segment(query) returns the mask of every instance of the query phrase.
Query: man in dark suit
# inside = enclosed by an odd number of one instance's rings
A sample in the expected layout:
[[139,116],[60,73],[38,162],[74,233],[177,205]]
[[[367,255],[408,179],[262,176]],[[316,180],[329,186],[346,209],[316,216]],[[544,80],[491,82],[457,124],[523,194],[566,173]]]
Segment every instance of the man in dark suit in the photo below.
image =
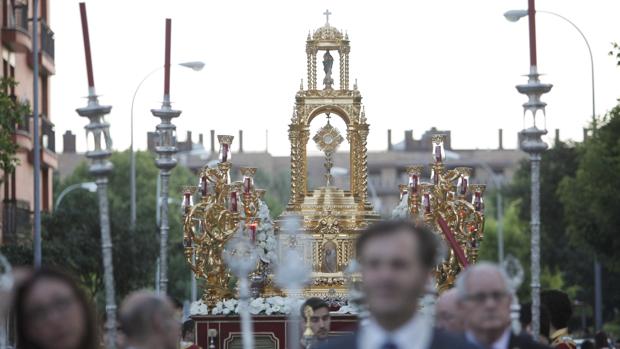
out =
[[320,348],[331,349],[468,349],[475,348],[463,338],[435,330],[431,318],[418,312],[418,301],[424,294],[438,259],[439,239],[426,226],[398,220],[381,222],[368,227],[359,237],[356,245],[357,255],[360,265],[366,301],[370,314],[367,324],[363,325],[355,335],[334,338]]
[[456,283],[456,287],[459,299],[459,305],[462,314],[468,314],[464,317],[465,323],[465,338],[481,349],[551,349],[548,347],[534,341],[528,335],[516,335],[512,333],[511,327],[510,308],[512,297],[507,276],[503,270],[495,264],[487,262],[483,262],[470,266],[459,274]]

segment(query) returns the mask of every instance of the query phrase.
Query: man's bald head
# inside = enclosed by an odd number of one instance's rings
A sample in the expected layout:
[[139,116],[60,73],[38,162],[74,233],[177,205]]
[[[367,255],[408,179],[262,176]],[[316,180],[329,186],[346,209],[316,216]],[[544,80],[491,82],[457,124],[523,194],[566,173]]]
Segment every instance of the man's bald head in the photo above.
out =
[[437,327],[453,333],[462,333],[464,329],[462,316],[460,312],[458,301],[458,293],[456,289],[452,288],[442,293],[438,299],[436,306],[436,315]]
[[120,326],[128,341],[134,343],[142,343],[155,341],[156,337],[157,341],[163,344],[169,344],[165,347],[175,346],[177,340],[169,338],[157,338],[168,331],[175,333],[180,330],[174,331],[175,327],[179,327],[178,322],[174,317],[174,309],[173,305],[169,299],[147,291],[139,291],[131,294],[124,300],[120,310]]

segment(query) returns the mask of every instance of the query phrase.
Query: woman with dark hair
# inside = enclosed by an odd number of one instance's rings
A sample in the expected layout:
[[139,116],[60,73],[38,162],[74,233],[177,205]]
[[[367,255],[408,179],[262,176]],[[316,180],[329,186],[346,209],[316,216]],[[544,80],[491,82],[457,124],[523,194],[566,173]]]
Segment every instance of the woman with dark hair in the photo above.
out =
[[14,302],[14,310],[16,318],[17,342],[16,349],[95,349],[99,347],[96,323],[92,306],[89,300],[72,277],[62,272],[51,269],[40,269],[32,274],[30,278],[20,285],[15,295]]

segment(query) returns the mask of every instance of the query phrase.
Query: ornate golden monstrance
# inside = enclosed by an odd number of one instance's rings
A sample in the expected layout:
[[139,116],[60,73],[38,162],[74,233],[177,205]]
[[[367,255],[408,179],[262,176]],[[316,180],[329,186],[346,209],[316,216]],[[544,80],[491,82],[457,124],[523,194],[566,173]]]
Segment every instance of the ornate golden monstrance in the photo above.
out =
[[[355,241],[360,233],[367,225],[380,218],[368,200],[367,138],[369,129],[357,84],[349,87],[349,57],[350,47],[348,37],[327,23],[309,35],[306,42],[307,66],[307,90],[302,84],[295,97],[295,106],[289,129],[291,172],[290,198],[286,209],[275,223],[275,238],[278,258],[260,259],[250,278],[263,297],[282,293],[273,286],[270,273],[277,262],[291,249],[295,249],[303,256],[304,262],[312,267],[311,281],[304,291],[304,295],[346,300],[348,292],[345,271],[355,256]],[[220,144],[220,161],[215,167],[206,167],[201,171],[199,187],[184,187],[184,242],[186,258],[195,274],[206,281],[204,299],[212,307],[216,301],[234,296],[230,272],[221,259],[227,243],[235,233],[240,232],[256,246],[257,228],[271,220],[268,216],[257,217],[263,192],[252,184],[256,168],[241,168],[242,181],[231,182],[230,161],[232,136],[218,136]],[[434,135],[430,183],[421,182],[423,166],[408,167],[409,184],[400,186],[401,203],[395,211],[401,212],[400,216],[423,220],[441,236],[449,247],[447,260],[436,269],[436,278],[440,290],[450,286],[460,270],[477,259],[478,247],[483,235],[484,219],[482,195],[485,186],[469,184],[471,168],[446,169],[442,135]],[[318,115],[327,115],[328,122],[311,138],[325,155],[325,186],[309,188],[307,157],[307,146],[310,139],[310,124]],[[349,189],[334,187],[332,175],[333,155],[346,138],[349,145]],[[324,74],[322,89],[317,88],[317,55],[321,51]],[[339,87],[335,88],[332,73],[334,60],[331,51],[338,54]],[[331,116],[340,117],[347,127],[340,131],[330,123]],[[193,195],[198,192],[198,202],[193,204]],[[269,256],[274,250],[265,250]]]
[[[361,101],[362,97],[355,84],[351,90],[349,82],[349,57],[350,47],[348,37],[327,23],[307,38],[306,46],[307,62],[307,90],[302,85],[297,93],[294,111],[289,128],[289,137],[291,144],[291,191],[288,206],[277,222],[279,234],[279,246],[281,253],[290,248],[298,248],[302,253],[307,263],[312,264],[312,281],[305,291],[306,296],[333,297],[343,296],[347,293],[344,271],[355,256],[354,242],[361,230],[369,223],[380,218],[368,200],[367,139],[369,128]],[[310,135],[310,123],[318,116],[323,114],[340,117],[346,125],[346,139],[349,144],[349,179],[350,187],[346,190],[333,186],[331,178],[331,156],[344,140],[337,129],[328,122],[316,135]],[[311,136],[326,156],[325,186],[308,188],[307,145]],[[339,88],[334,87],[332,72],[334,59],[331,52],[337,53],[339,57]],[[325,75],[322,88],[317,88],[317,56],[320,52]],[[299,225],[294,228],[284,222],[291,217],[299,219]]]

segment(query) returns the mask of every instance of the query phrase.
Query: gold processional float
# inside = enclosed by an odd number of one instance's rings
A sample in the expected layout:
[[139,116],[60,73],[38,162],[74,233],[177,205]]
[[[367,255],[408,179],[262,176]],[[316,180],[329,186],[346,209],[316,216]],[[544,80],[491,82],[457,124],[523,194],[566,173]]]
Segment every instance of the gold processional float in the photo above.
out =
[[[184,245],[186,258],[197,278],[204,280],[204,300],[210,307],[220,300],[235,297],[234,279],[223,261],[222,254],[228,241],[241,229],[245,237],[258,246],[260,257],[250,277],[254,297],[286,294],[273,283],[273,267],[270,263],[278,260],[288,249],[297,249],[312,270],[311,281],[304,289],[304,296],[315,296],[333,300],[347,298],[346,268],[355,258],[354,242],[362,230],[369,224],[380,219],[368,199],[367,139],[369,128],[356,82],[350,90],[349,73],[349,37],[327,23],[306,38],[307,66],[307,90],[301,85],[295,97],[295,106],[289,129],[291,172],[290,198],[285,211],[273,222],[264,211],[266,206],[262,199],[265,191],[255,187],[253,178],[257,168],[241,168],[241,181],[231,181],[231,147],[233,136],[219,135],[219,162],[216,166],[203,168],[200,172],[199,185],[184,187]],[[484,185],[469,184],[472,168],[459,167],[449,170],[445,168],[444,134],[432,136],[433,147],[430,182],[422,182],[424,165],[407,167],[409,182],[399,186],[400,204],[395,210],[395,215],[424,220],[443,238],[449,248],[445,261],[436,268],[436,280],[439,291],[450,287],[461,269],[476,261],[484,224],[483,201]],[[327,123],[311,138],[325,154],[325,185],[311,190],[308,184],[307,147],[310,137],[310,124],[318,115],[327,115]],[[349,190],[334,187],[331,175],[332,155],[346,138],[349,145]],[[332,74],[333,58],[330,52],[337,52],[339,56],[339,87],[335,89]],[[317,56],[321,52],[323,56],[323,89],[317,89]],[[346,123],[345,137],[328,120],[334,114]],[[286,224],[293,218],[298,224]],[[265,248],[266,243],[277,247]],[[257,235],[264,239],[257,243]]]

